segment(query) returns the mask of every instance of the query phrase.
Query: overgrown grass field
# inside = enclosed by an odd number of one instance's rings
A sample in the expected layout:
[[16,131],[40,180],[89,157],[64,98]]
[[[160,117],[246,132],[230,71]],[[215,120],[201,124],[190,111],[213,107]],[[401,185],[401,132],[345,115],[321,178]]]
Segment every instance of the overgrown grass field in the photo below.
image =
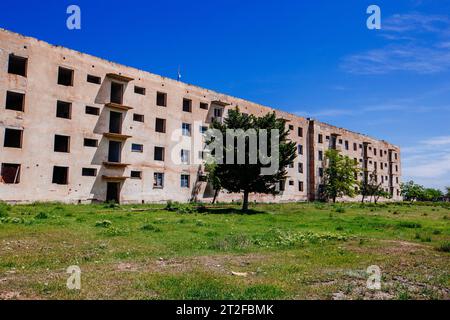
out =
[[[303,203],[277,204],[254,204],[248,214],[241,214],[238,205],[219,204],[212,207],[192,205],[129,205],[119,206],[111,204],[85,205],[37,204],[9,206],[0,203],[0,299],[450,299],[450,206],[446,204],[425,205],[404,203],[379,205]],[[367,276],[366,269],[372,265],[378,265],[382,271],[381,290],[369,290],[366,286]],[[81,268],[81,290],[69,290],[66,286],[68,275],[65,270],[73,264]]]

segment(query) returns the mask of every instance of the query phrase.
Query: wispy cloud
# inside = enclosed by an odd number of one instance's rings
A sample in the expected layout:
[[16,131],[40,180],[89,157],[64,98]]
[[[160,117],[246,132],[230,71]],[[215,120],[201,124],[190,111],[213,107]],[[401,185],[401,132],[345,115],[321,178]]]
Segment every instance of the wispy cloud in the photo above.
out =
[[390,42],[383,47],[377,48],[345,57],[342,62],[341,67],[349,73],[358,74],[383,74],[400,71],[428,74],[442,72],[450,69],[450,53],[448,49],[450,45],[450,17],[443,15],[427,15],[419,13],[412,13],[408,14],[397,14],[385,19],[382,23],[382,29],[379,34]]
[[403,160],[403,170],[404,180],[413,180],[419,183],[427,186],[440,188],[442,189],[446,186],[450,186],[450,136],[437,136],[419,142],[415,145],[402,148]]

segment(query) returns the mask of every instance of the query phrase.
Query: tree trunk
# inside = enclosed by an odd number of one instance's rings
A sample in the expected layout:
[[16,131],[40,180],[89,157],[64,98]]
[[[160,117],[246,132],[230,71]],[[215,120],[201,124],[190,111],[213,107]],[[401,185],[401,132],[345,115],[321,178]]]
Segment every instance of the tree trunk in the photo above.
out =
[[215,204],[217,197],[219,193],[220,189],[216,189],[214,195],[212,202],[212,204]]
[[336,203],[336,196],[334,196],[333,199],[333,203]]
[[249,193],[248,191],[244,191],[243,203],[242,210],[243,211],[248,211],[248,201]]

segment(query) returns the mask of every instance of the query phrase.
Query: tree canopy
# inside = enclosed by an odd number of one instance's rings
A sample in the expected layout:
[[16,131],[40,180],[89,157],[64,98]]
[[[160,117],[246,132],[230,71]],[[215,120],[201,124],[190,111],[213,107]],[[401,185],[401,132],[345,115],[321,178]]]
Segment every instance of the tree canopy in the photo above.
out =
[[330,149],[325,152],[324,164],[323,191],[322,197],[335,203],[337,198],[344,196],[354,197],[356,194],[356,187],[358,186],[357,175],[359,170],[355,162],[347,156],[341,155],[339,151],[334,149]]
[[[286,127],[286,120],[277,118],[274,112],[258,117],[241,113],[238,108],[229,111],[227,116],[222,123],[215,121],[211,124],[211,129],[219,130],[222,134],[225,145],[231,145],[231,151],[230,148],[223,148],[223,159],[226,159],[226,152],[234,151],[234,163],[227,163],[227,160],[220,164],[217,160],[214,168],[212,180],[220,182],[220,187],[232,193],[243,193],[243,210],[248,210],[248,197],[250,193],[256,193],[275,194],[279,192],[277,185],[286,178],[287,174],[286,167],[293,162],[296,157],[296,147],[295,143],[288,140],[289,131]],[[272,174],[261,174],[261,169],[269,167],[271,165],[260,160],[269,158],[274,152],[271,145],[272,129],[278,130],[279,135],[278,144],[279,142],[278,164],[275,170]],[[251,163],[249,154],[251,149],[249,136],[247,130],[251,130],[256,134],[258,155],[256,163]],[[245,163],[239,163],[238,158],[238,151],[239,141],[245,142]],[[263,142],[267,144],[268,149],[266,157],[260,157],[260,147]],[[267,141],[262,141],[259,134],[263,130],[267,130]],[[235,135],[231,137],[227,136],[227,129],[234,129]],[[243,148],[239,148],[241,153]],[[213,155],[217,159],[217,155]]]

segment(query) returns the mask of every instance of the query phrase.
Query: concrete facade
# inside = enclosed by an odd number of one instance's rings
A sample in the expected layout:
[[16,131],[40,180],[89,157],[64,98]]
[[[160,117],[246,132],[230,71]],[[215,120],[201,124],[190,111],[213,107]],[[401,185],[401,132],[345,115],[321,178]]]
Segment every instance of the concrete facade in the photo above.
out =
[[[121,65],[0,29],[0,162],[2,169],[0,184],[0,200],[12,202],[54,201],[82,203],[105,200],[116,196],[123,203],[162,202],[169,200],[178,201],[211,201],[214,192],[202,179],[202,165],[182,164],[172,161],[171,152],[178,152],[172,138],[172,133],[183,128],[192,134],[200,134],[201,126],[208,126],[214,117],[224,117],[230,108],[240,107],[241,112],[258,115],[273,111],[288,121],[291,139],[303,149],[288,174],[284,190],[279,196],[251,194],[250,201],[303,201],[316,199],[321,185],[319,150],[336,147],[369,170],[376,167],[384,188],[392,193],[394,199],[400,199],[399,186],[401,173],[400,149],[392,144],[313,120],[303,118],[244,100]],[[241,195],[220,193],[218,201],[241,200]],[[164,148],[164,160],[158,159],[160,148]],[[163,186],[157,184],[160,180],[163,173]],[[336,146],[332,145],[335,136],[337,140]]]

